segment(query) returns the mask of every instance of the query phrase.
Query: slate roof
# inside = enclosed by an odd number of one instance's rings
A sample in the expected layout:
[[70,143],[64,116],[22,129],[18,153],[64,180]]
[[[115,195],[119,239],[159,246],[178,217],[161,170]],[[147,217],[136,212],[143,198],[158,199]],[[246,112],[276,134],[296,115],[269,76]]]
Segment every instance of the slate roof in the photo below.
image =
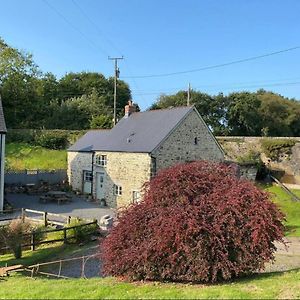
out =
[[4,117],[2,104],[1,97],[0,98],[0,133],[6,133],[7,131],[7,130]]
[[150,153],[160,144],[176,126],[189,112],[193,110],[193,107],[179,107],[175,108],[133,113],[127,118],[122,118],[112,130],[92,130],[88,132],[67,150],[70,151],[83,152],[98,151],[121,152],[135,152]]

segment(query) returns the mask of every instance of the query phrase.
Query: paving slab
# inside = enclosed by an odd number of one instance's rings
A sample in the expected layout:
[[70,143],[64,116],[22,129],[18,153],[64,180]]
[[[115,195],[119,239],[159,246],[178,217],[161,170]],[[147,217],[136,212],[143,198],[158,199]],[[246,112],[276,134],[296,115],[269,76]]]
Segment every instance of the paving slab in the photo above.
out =
[[80,197],[73,195],[71,202],[62,204],[57,204],[56,202],[46,203],[40,203],[39,200],[40,195],[13,194],[7,194],[6,196],[8,201],[15,208],[24,208],[42,211],[76,217],[90,219],[96,219],[100,221],[101,217],[105,215],[115,216],[115,210],[113,209],[100,207],[98,203],[88,201],[87,198]]

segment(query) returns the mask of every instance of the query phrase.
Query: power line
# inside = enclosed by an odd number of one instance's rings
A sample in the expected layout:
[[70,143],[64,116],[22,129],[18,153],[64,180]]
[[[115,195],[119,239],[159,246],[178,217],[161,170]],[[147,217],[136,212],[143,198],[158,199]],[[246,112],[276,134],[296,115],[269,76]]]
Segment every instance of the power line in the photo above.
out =
[[188,70],[175,72],[166,73],[158,74],[145,75],[133,76],[125,76],[121,78],[145,78],[164,77],[171,76],[190,73],[198,72],[211,69],[219,68],[232,65],[255,60],[275,55],[294,50],[300,49],[300,46],[296,46],[294,47],[285,49],[256,56],[246,58],[233,61],[225,63],[208,66],[195,69]]
[[58,10],[46,0],[43,0],[45,4],[49,7],[58,15],[70,26],[76,31],[85,39],[96,49],[101,51],[103,54],[107,56],[108,54],[108,52],[107,52],[98,45],[91,39],[87,36],[77,27],[71,22]]
[[[272,84],[252,85],[236,86],[224,86],[223,89],[235,89],[258,88],[268,87],[285,86],[296,85],[300,84],[300,81],[296,81],[296,82],[276,83]],[[136,94],[136,96],[145,95],[152,95],[163,94],[167,92],[165,91],[156,91],[158,92],[148,93]],[[214,89],[207,89],[210,90],[216,90]],[[183,89],[177,89],[180,90],[185,90]],[[198,88],[200,87],[195,87]],[[222,88],[220,88],[221,89],[222,91]]]
[[[80,11],[84,18],[86,18],[89,22],[99,34],[103,36],[112,47],[120,54],[122,54],[122,51],[116,46],[114,42],[105,36],[103,32],[99,27],[89,16],[75,0],[72,0],[72,2],[77,8]],[[132,77],[133,83],[140,94],[140,92],[139,87],[135,79],[133,78]],[[127,70],[131,76],[130,68],[128,63],[125,60],[125,65],[127,66]],[[144,101],[146,100],[144,99],[143,99]]]
[[89,16],[81,6],[74,0],[72,0],[72,2],[77,8],[80,12],[89,22],[95,29],[98,33],[99,35],[103,36],[108,43],[120,54],[122,54],[119,48],[115,45],[113,41],[108,38],[99,27]]
[[[284,84],[285,83],[281,81],[291,81],[291,80],[295,81],[300,79],[299,77],[295,77],[291,78],[283,78],[277,79],[261,80],[242,82],[236,82],[224,84],[208,84],[198,85],[193,88],[212,88],[216,87],[216,88],[232,86],[233,85],[240,85],[255,84],[257,85],[262,84],[266,84],[274,82],[275,83],[280,83]],[[150,89],[152,90],[131,90],[132,92],[151,93],[161,92],[161,88],[160,90],[154,90]],[[182,86],[178,87],[174,87],[165,89],[163,90],[165,91],[184,90],[186,88]]]

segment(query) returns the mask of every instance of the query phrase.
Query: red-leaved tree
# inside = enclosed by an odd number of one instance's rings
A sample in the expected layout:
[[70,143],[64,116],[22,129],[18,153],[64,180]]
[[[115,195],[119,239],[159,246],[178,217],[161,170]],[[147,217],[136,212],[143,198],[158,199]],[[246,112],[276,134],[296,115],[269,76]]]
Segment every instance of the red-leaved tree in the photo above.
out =
[[192,163],[179,165],[163,170],[146,185],[146,191],[143,201],[139,204],[132,205],[125,211],[121,213],[117,224],[101,245],[101,257],[103,261],[103,271],[105,275],[121,276],[131,280],[157,280],[201,282],[214,282],[233,278],[263,269],[265,263],[273,259],[275,250],[274,241],[283,241],[284,227],[282,223],[284,216],[269,199],[269,195],[258,188],[250,182],[235,177],[236,167],[223,164],[200,161]]

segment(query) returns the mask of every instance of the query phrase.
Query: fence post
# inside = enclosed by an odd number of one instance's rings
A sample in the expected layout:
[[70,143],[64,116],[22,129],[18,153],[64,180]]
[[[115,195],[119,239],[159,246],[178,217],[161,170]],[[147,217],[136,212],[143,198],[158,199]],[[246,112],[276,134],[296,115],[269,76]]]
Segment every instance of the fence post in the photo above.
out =
[[31,250],[34,251],[35,249],[35,233],[33,230],[31,237]]
[[64,240],[64,244],[67,244],[67,230],[64,226],[63,230]]
[[23,224],[25,221],[25,210],[26,209],[22,208],[21,217]]
[[48,224],[47,219],[47,212],[44,212],[43,215],[43,219],[44,225],[46,228]]

